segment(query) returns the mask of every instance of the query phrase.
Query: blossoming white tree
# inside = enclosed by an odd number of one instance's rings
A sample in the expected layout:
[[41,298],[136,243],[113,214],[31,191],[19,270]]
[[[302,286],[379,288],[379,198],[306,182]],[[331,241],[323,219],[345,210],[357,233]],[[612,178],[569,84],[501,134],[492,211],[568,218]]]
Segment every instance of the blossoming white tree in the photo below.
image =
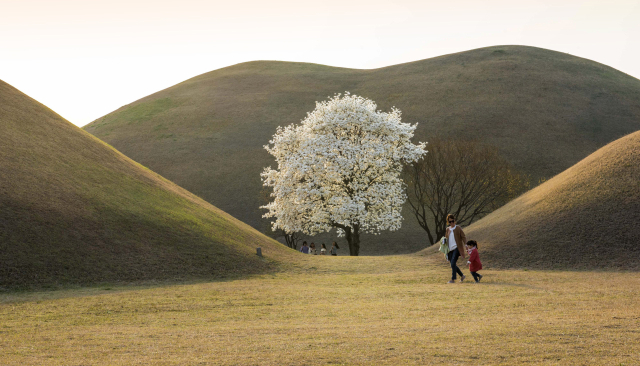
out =
[[361,232],[378,234],[382,230],[398,230],[402,225],[401,207],[406,199],[403,182],[400,175],[404,164],[416,161],[425,154],[425,143],[414,144],[410,141],[417,126],[401,122],[401,112],[394,108],[388,113],[377,111],[375,103],[368,99],[347,93],[343,96],[338,94],[327,101],[316,103],[316,108],[298,125],[279,127],[269,145],[264,148],[275,157],[279,169],[266,168],[261,175],[264,185],[273,187],[273,201],[261,208],[269,210],[263,217],[268,218],[275,217],[272,228],[292,232],[302,232],[311,235],[337,228],[339,236],[346,235],[351,256],[359,254]]

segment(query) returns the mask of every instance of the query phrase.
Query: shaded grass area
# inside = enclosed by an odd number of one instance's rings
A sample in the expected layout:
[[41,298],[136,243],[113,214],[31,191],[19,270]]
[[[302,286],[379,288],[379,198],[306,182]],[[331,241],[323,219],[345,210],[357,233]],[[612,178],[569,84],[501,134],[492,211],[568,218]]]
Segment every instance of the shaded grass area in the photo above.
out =
[[[293,252],[203,200],[126,157],[105,143],[76,127],[47,108],[0,80],[0,126],[3,132],[3,142],[0,147],[0,290],[46,288],[104,282],[158,280],[212,279],[238,275],[270,272],[276,256],[282,260]],[[135,115],[142,119],[162,111],[169,102],[161,101],[151,108],[139,108]],[[256,257],[256,247],[264,247],[271,257],[260,258]]]
[[451,271],[439,257],[400,256],[390,257],[322,257],[300,256],[300,264],[281,268],[281,272],[239,280],[139,287],[98,287],[64,291],[0,295],[0,346],[7,364],[86,364],[126,365],[131,364],[179,365],[186,364],[238,365],[465,364],[510,365],[527,363],[557,365],[611,364],[634,365],[640,362],[640,314],[636,301],[640,294],[640,275],[636,273],[606,272],[484,271],[483,283],[445,284]]

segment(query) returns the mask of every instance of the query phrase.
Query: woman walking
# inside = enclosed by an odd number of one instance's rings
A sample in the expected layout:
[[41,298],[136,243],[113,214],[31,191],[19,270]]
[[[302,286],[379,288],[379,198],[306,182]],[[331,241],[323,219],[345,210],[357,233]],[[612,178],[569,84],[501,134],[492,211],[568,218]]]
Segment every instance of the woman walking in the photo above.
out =
[[447,283],[455,283],[458,273],[460,276],[460,282],[464,281],[465,277],[460,269],[457,265],[458,258],[460,257],[465,258],[466,248],[466,237],[461,227],[456,224],[456,220],[454,215],[450,214],[447,217],[449,227],[447,227],[445,237],[448,239],[449,251],[447,258],[450,263],[452,271],[452,279]]

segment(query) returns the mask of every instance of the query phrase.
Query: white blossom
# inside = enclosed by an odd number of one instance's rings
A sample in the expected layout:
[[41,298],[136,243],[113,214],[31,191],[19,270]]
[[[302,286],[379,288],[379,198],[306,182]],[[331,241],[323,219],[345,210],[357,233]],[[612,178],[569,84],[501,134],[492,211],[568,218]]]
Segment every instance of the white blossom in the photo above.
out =
[[[281,229],[287,232],[302,232],[311,235],[341,227],[359,228],[362,232],[378,234],[381,230],[398,230],[402,223],[401,208],[406,199],[403,182],[400,176],[403,164],[415,162],[425,154],[425,143],[414,144],[410,141],[417,126],[401,122],[401,112],[394,107],[389,113],[377,111],[374,101],[347,93],[343,96],[338,94],[326,101],[316,103],[316,108],[298,125],[279,127],[265,149],[274,156],[278,165],[277,170],[266,168],[261,175],[264,186],[273,187],[273,202],[261,207],[269,211],[262,217],[276,219],[273,223],[273,229]],[[343,234],[343,229],[338,229],[338,235]]]

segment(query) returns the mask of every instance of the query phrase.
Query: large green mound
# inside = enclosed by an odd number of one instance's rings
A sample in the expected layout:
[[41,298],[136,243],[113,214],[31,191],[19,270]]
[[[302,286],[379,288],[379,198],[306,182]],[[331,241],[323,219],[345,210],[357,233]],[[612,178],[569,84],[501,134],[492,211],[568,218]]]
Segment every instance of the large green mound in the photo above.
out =
[[[497,147],[520,170],[531,175],[534,181],[556,175],[608,143],[640,128],[640,80],[596,62],[549,50],[519,46],[496,46],[373,70],[356,70],[301,63],[281,62],[250,62],[206,73],[132,103],[87,125],[85,129],[125,154],[254,227],[263,229],[260,209],[260,171],[274,162],[264,149],[277,127],[299,122],[320,101],[335,93],[347,91],[375,100],[383,111],[395,106],[402,110],[404,122],[419,122],[415,141],[428,141],[433,134],[480,139]],[[426,246],[426,236],[409,212],[405,212],[406,219],[403,229],[396,233],[362,237],[362,254],[378,254],[414,251]]]
[[[129,159],[101,141],[68,122],[47,108],[0,80],[0,125],[3,133],[0,150],[0,288],[10,288],[110,281],[116,281],[211,278],[234,274],[264,271],[272,265],[274,256],[283,254],[287,249],[206,202]],[[262,246],[268,258],[260,259],[255,254],[256,246]]]
[[635,132],[605,146],[564,172],[507,204],[466,229],[468,239],[477,239],[483,261],[490,266],[508,268],[526,267],[535,268],[572,268],[585,269],[614,268],[624,270],[640,270],[640,132]]

